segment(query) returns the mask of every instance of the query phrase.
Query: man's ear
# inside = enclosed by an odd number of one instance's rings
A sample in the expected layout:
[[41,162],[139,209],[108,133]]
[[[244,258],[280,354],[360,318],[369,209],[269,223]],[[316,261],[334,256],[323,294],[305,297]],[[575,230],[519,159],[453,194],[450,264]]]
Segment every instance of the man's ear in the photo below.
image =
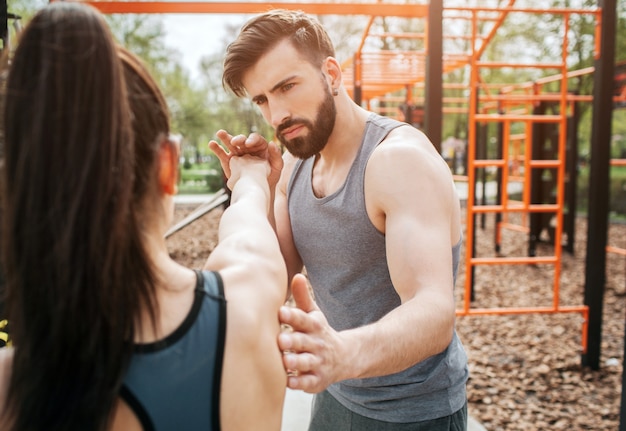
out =
[[330,84],[332,89],[338,89],[342,83],[342,76],[341,67],[337,60],[333,57],[327,57],[324,63],[324,69],[325,73],[329,76],[330,80]]
[[164,194],[173,195],[177,194],[178,172],[178,151],[175,143],[169,140],[165,140],[160,144],[158,158],[158,169],[159,185],[160,189]]

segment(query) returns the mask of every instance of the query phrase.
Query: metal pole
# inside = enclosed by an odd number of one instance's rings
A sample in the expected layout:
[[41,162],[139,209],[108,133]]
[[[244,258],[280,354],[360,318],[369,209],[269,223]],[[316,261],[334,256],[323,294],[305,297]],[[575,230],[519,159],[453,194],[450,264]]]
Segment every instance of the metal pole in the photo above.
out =
[[425,78],[425,110],[424,129],[426,134],[437,149],[441,154],[442,128],[442,89],[443,57],[442,34],[443,4],[442,0],[433,0],[429,3],[428,14],[427,48]]
[[588,345],[587,353],[582,355],[582,365],[598,370],[600,366],[600,353],[601,349],[603,304],[606,276],[606,248],[608,232],[610,147],[613,103],[614,61],[616,21],[616,0],[599,0],[598,4],[602,9],[601,16],[600,51],[597,55],[595,62],[591,143],[591,156],[589,182],[588,222],[584,298],[584,302],[589,308]]

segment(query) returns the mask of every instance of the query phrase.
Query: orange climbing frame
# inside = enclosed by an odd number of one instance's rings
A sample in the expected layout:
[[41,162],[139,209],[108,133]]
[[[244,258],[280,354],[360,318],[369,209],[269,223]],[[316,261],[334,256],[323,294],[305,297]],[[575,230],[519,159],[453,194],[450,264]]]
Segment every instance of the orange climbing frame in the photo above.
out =
[[[567,117],[569,105],[576,98],[568,94],[568,81],[574,74],[567,69],[569,22],[573,14],[590,14],[599,19],[600,9],[566,10],[552,10],[526,9],[524,13],[546,13],[562,17],[561,55],[559,60],[547,63],[535,64],[508,62],[485,62],[480,59],[486,45],[478,43],[478,31],[481,12],[493,13],[494,9],[463,9],[470,13],[472,36],[470,59],[470,107],[477,107],[468,110],[469,138],[467,177],[468,184],[466,252],[465,271],[466,275],[463,308],[458,315],[516,314],[539,313],[580,313],[583,319],[581,343],[584,354],[587,348],[587,333],[588,307],[583,305],[564,306],[560,302],[560,277],[561,273],[563,222]],[[473,285],[472,276],[474,267],[481,265],[506,265],[511,264],[532,264],[553,265],[554,269],[552,296],[551,304],[545,306],[512,308],[472,308],[470,302]],[[491,257],[472,257],[473,244],[475,238],[474,223],[476,214],[499,213],[505,216],[512,214],[551,213],[556,221],[552,256]],[[508,192],[503,192],[501,203],[494,205],[477,205],[475,187],[477,170],[486,168],[500,170],[502,190],[508,190],[510,182],[517,181],[522,185],[521,201],[509,201]],[[492,89],[482,84],[481,71],[499,68],[544,70],[556,72],[550,79],[534,81],[531,85],[513,85],[500,87],[497,95],[492,93]],[[533,125],[537,123],[555,123],[558,129],[557,157],[552,160],[532,160],[531,146]],[[552,204],[534,204],[530,202],[531,172],[535,169],[550,169],[556,172],[556,202]],[[488,123],[496,123],[503,128],[500,159],[476,159],[477,128]],[[534,104],[548,100],[558,103],[558,114],[532,114]],[[560,90],[554,94],[542,94],[540,88],[549,81],[558,84]],[[497,20],[504,20],[509,14],[521,12],[510,8],[498,8]],[[509,163],[513,159],[519,165],[514,173],[510,172]],[[517,227],[505,223],[501,227]],[[511,150],[518,150],[512,155]],[[527,228],[518,226],[522,230]]]

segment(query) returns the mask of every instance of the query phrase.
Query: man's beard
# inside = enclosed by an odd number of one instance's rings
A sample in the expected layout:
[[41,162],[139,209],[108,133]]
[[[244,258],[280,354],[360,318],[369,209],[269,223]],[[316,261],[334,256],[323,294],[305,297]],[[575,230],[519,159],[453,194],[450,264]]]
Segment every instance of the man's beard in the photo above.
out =
[[[287,149],[293,155],[301,159],[306,159],[319,153],[326,145],[335,125],[336,113],[336,106],[332,94],[327,89],[325,97],[318,109],[316,118],[314,123],[305,119],[289,119],[277,127],[276,134],[279,140]],[[302,125],[308,129],[308,135],[301,137],[297,137],[290,140],[285,139],[282,133],[284,130],[295,125]]]

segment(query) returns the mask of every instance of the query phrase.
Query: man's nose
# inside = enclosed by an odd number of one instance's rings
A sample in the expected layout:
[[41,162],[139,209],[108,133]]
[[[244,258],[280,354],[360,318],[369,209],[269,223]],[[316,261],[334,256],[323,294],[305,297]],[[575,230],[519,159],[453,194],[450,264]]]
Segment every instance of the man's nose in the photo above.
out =
[[290,117],[289,111],[284,104],[274,102],[270,109],[270,123],[272,127],[276,130],[282,123]]

